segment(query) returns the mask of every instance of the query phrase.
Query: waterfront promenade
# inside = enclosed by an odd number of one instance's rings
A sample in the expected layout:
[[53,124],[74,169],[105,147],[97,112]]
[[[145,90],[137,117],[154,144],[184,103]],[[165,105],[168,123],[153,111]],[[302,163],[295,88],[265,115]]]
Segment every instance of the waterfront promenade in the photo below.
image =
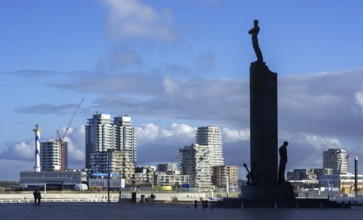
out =
[[41,206],[34,206],[28,203],[6,203],[0,204],[0,220],[77,220],[81,219],[90,220],[163,220],[195,220],[199,219],[212,220],[255,220],[260,219],[285,220],[316,220],[327,219],[331,220],[354,219],[362,219],[363,215],[363,210],[360,206],[354,209],[243,209],[201,208],[201,206],[196,208],[191,204],[157,204],[148,203],[144,204],[138,203],[99,203],[55,203],[42,203]]

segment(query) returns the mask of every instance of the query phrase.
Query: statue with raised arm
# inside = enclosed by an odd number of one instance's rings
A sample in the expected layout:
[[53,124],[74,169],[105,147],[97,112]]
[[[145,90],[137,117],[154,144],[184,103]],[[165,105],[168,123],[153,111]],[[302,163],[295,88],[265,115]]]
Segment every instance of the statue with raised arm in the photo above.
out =
[[256,54],[257,58],[257,62],[263,62],[263,58],[262,53],[259,47],[258,41],[258,37],[257,36],[259,32],[260,29],[258,25],[259,21],[258,20],[254,20],[254,26],[248,33],[252,35],[252,42],[253,48]]

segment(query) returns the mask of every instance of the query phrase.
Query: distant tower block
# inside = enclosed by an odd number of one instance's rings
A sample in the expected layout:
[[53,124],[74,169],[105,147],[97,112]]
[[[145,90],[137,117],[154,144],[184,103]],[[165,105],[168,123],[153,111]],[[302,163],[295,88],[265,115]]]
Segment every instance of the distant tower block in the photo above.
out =
[[40,135],[41,129],[40,131],[39,126],[37,123],[35,127],[33,130],[35,134],[35,163],[34,170],[35,172],[39,172],[41,171],[40,162]]

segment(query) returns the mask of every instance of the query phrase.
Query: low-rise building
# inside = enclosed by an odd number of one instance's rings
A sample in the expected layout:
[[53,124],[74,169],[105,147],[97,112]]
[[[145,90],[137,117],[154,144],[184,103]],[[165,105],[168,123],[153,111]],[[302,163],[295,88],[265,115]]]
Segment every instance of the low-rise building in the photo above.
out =
[[26,188],[37,187],[46,185],[47,188],[58,188],[56,189],[68,188],[73,189],[76,184],[83,183],[87,182],[87,172],[79,170],[68,170],[66,171],[55,171],[57,172],[45,171],[38,172],[32,171],[24,171],[20,172],[20,178],[19,185]]
[[[320,187],[327,188],[327,189],[336,188],[340,191],[344,193],[353,193],[355,190],[355,175],[350,173],[346,174],[338,174],[326,175],[322,175],[319,180]],[[363,191],[363,175],[358,175],[358,180],[357,185],[358,183],[358,190],[356,191]]]
[[184,185],[189,185],[189,175],[181,175],[180,172],[168,172],[156,171],[155,176],[155,185],[162,186],[166,186],[181,187]]
[[108,183],[110,188],[111,189],[116,189],[125,188],[125,180],[120,178],[116,178],[112,177],[109,179],[107,177],[103,177],[101,178],[89,178],[88,185],[89,183],[89,189],[92,190],[99,189],[103,189],[103,190],[108,188]]
[[167,163],[161,163],[157,165],[157,171],[173,171],[177,170],[177,163],[169,162]]
[[112,173],[116,173],[122,176],[125,180],[127,185],[131,185],[133,177],[134,171],[133,163],[127,160],[129,157],[127,152],[118,150],[111,150],[107,151],[98,151],[90,154],[90,160],[91,174],[107,174],[108,172]]
[[238,188],[238,166],[230,166],[223,165],[219,166],[215,166],[211,169],[213,169],[212,181],[215,186],[221,188],[226,188],[228,183],[228,187],[233,188]]
[[139,167],[136,167],[133,175],[132,184],[134,186],[152,186],[154,185],[155,173],[155,167],[147,166],[143,166]]
[[295,169],[292,171],[288,171],[287,174],[287,180],[291,182],[301,181],[306,180],[318,180],[320,175],[322,175],[324,171],[320,168],[311,168],[307,169]]

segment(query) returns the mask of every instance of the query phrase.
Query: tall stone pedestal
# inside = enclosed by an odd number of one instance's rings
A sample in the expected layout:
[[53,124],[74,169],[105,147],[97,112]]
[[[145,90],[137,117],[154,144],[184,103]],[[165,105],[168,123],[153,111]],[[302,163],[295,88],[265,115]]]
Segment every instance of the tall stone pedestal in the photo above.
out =
[[242,198],[247,199],[251,198],[256,199],[272,199],[293,198],[293,192],[290,183],[277,184],[278,180],[278,120],[277,97],[277,74],[270,71],[264,62],[253,62],[250,67],[250,139],[251,143],[250,148],[250,166],[251,174],[250,185],[242,187]]
[[278,180],[277,168],[278,164],[278,151],[277,147],[278,143],[278,126],[277,119],[278,115],[277,108],[277,74],[270,71],[264,63],[256,62],[251,64],[250,71],[250,145],[250,166],[252,171],[255,184],[263,186],[276,185]]

